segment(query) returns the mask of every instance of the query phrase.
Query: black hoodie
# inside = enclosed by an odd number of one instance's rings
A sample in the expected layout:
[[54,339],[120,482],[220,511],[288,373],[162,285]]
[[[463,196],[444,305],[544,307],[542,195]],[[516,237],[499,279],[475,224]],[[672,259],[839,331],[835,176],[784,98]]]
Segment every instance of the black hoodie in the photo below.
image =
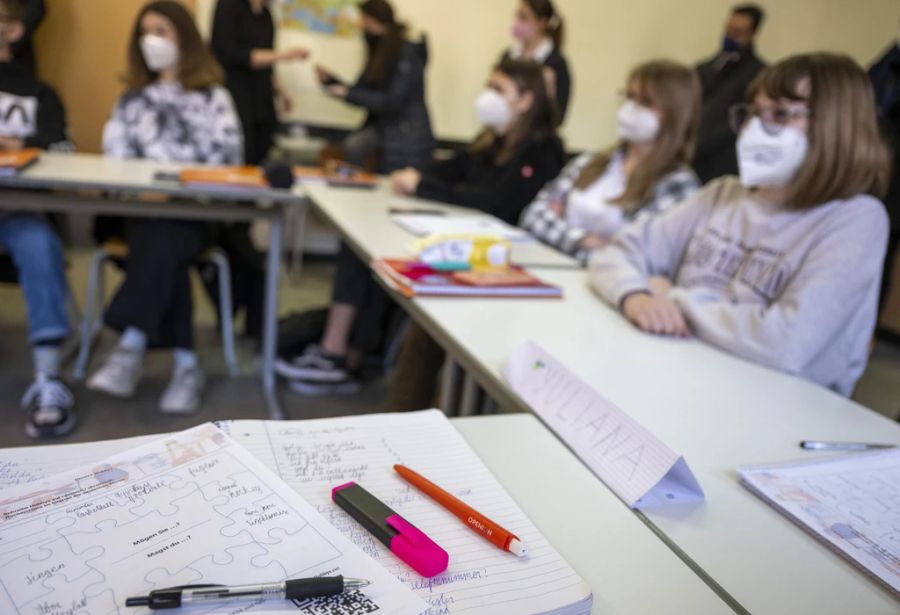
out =
[[65,112],[59,97],[51,87],[37,80],[19,65],[7,62],[0,62],[0,136],[23,139],[25,147],[35,147],[43,149],[71,149],[67,134]]

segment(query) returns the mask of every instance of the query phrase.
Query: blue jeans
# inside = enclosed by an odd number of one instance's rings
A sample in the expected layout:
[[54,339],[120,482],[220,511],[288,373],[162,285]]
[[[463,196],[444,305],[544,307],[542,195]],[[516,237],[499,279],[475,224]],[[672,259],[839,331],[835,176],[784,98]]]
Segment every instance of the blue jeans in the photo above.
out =
[[0,218],[0,251],[6,251],[11,257],[16,267],[26,303],[29,325],[29,338],[32,345],[64,338],[69,334],[69,326],[66,308],[68,293],[68,287],[65,275],[62,245],[55,232],[45,220],[39,217],[25,214],[15,214]]

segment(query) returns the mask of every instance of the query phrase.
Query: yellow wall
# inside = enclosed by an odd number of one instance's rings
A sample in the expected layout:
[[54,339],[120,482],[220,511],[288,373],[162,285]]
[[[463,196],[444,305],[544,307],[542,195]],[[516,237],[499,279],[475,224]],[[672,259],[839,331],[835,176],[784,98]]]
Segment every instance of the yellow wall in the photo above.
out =
[[[146,0],[54,0],[47,3],[47,16],[37,33],[36,42],[40,77],[56,88],[66,105],[71,134],[79,151],[97,153],[101,151],[102,129],[116,100],[122,91],[121,77],[125,72],[127,40],[137,13]],[[196,0],[184,0],[192,10]]]
[[[564,130],[570,149],[596,148],[612,140],[617,91],[621,88],[630,67],[642,61],[662,56],[692,63],[711,54],[717,49],[727,11],[738,0],[555,0],[566,21],[568,36],[566,50],[573,68],[575,84],[570,115]],[[508,33],[517,0],[392,0],[403,18],[429,34],[432,52],[428,95],[438,136],[468,140],[476,130],[471,108],[492,64],[509,43]],[[899,0],[761,0],[769,15],[758,42],[761,56],[772,61],[792,53],[826,49],[848,53],[865,65],[887,48],[889,41],[896,40],[900,11]],[[351,125],[360,118],[344,106],[324,98],[314,84],[310,66],[294,65],[281,70],[297,101],[296,119],[333,124]],[[313,48],[317,60],[348,78],[355,76],[363,50],[358,42],[284,31],[280,35],[281,45],[302,44]],[[197,0],[201,29],[208,28],[209,15],[215,0]]]

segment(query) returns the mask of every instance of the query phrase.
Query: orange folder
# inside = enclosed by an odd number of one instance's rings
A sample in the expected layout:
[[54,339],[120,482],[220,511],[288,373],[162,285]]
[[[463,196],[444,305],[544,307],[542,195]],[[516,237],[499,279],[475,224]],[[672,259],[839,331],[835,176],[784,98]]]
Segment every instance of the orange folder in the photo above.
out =
[[269,186],[262,168],[254,166],[242,166],[220,167],[210,166],[212,167],[200,167],[183,169],[180,174],[180,180],[183,185],[191,187],[200,187],[230,190],[256,190],[267,189]]
[[16,175],[39,160],[41,152],[39,148],[28,148],[17,151],[0,152],[0,176],[12,176]]

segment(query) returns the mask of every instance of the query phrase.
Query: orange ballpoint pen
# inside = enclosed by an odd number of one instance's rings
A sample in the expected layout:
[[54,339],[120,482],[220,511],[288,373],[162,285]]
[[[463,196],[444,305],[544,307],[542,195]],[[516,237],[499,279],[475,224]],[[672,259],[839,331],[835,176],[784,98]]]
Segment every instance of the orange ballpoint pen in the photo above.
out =
[[491,520],[462,501],[439,487],[411,469],[401,465],[394,465],[394,470],[403,478],[460,519],[463,523],[498,547],[522,558],[526,553],[525,545],[518,537]]

